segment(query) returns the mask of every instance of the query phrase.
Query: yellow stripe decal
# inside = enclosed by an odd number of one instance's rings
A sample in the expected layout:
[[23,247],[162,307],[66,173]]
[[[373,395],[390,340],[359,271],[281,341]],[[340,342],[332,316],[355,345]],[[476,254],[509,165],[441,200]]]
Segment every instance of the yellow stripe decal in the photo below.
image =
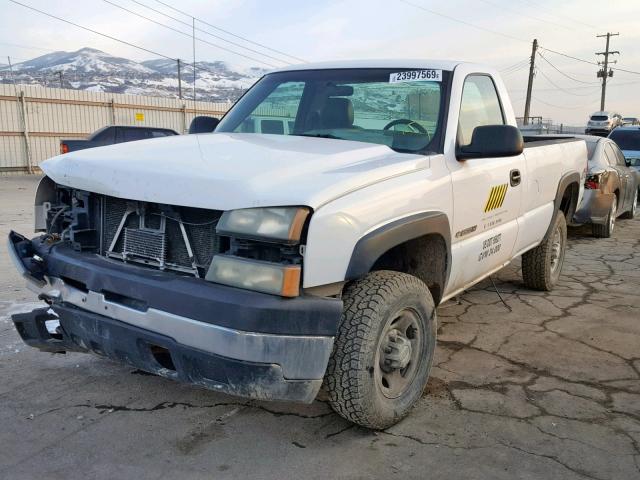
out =
[[502,185],[492,187],[489,194],[484,210],[485,213],[498,208],[502,207],[508,190],[508,184],[500,184]]
[[493,199],[495,192],[495,187],[492,187],[490,191],[489,197],[485,206],[485,207],[484,211],[487,212],[489,211],[492,204]]

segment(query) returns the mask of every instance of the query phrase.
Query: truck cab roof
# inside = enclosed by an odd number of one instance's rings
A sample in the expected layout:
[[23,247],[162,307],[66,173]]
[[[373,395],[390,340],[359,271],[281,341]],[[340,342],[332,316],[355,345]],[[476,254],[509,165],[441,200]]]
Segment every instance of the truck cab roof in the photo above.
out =
[[421,59],[367,59],[365,60],[351,60],[331,61],[301,64],[284,67],[275,70],[272,72],[280,72],[306,70],[345,69],[358,69],[362,68],[366,69],[385,68],[426,68],[450,71],[454,70],[457,66],[462,64],[469,65],[477,65],[479,71],[488,72],[492,72],[495,70],[489,66],[459,61],[443,60]]

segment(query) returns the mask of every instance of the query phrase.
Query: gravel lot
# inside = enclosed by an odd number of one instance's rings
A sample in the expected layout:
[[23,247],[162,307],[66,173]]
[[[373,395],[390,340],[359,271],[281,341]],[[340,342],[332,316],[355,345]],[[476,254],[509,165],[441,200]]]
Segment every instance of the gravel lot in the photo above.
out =
[[[97,357],[79,354],[57,355],[41,353],[21,344],[8,315],[33,308],[35,299],[11,267],[3,242],[0,247],[0,478],[95,478],[178,479],[203,478],[384,478],[509,479],[519,478],[562,479],[640,479],[640,221],[620,221],[613,239],[591,239],[588,229],[570,230],[570,243],[560,287],[551,294],[523,290],[517,263],[496,274],[496,282],[509,308],[505,307],[487,281],[439,308],[439,348],[431,380],[419,405],[406,420],[384,432],[373,432],[349,425],[320,400],[309,406],[250,402],[157,378]],[[28,234],[32,231],[31,208],[37,177],[0,177],[0,233],[4,239],[10,228]]]

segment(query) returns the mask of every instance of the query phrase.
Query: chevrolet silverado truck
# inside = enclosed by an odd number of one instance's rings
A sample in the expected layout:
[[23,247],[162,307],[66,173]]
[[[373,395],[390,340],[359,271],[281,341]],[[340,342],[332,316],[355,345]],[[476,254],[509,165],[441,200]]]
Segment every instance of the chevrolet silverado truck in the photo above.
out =
[[[404,417],[424,392],[436,348],[436,306],[462,292],[522,255],[522,278],[527,288],[550,291],[559,280],[565,254],[567,225],[580,199],[587,162],[586,142],[570,138],[522,139],[504,84],[494,69],[477,64],[420,60],[393,60],[312,64],[267,73],[229,111],[213,133],[148,140],[70,153],[46,160],[35,200],[35,239],[10,232],[9,254],[29,285],[47,305],[12,318],[25,343],[47,352],[90,351],[165,377],[240,396],[264,400],[312,402],[322,386],[334,410],[352,422],[375,429],[388,427]],[[269,118],[292,126],[275,134],[245,132],[246,125]]]

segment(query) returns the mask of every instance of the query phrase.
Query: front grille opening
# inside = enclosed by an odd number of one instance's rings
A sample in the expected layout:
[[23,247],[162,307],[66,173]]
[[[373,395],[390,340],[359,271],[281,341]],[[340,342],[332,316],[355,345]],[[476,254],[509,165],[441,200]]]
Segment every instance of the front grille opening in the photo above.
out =
[[124,306],[143,312],[148,311],[148,304],[147,302],[130,297],[113,292],[102,290],[102,294],[107,302],[115,303]]
[[169,370],[176,371],[176,368],[173,361],[169,350],[163,347],[155,345],[150,345],[150,350],[155,360],[159,364],[164,368]]
[[68,285],[82,291],[82,292],[86,293],[90,292],[86,284],[82,282],[65,276],[61,276],[60,278]]
[[187,275],[204,276],[215,254],[221,253],[222,249],[228,249],[228,245],[222,245],[222,240],[216,233],[216,225],[222,214],[222,211],[160,204],[121,199],[104,195],[101,222],[102,241],[100,253],[108,257],[136,263],[163,270],[169,270]]

